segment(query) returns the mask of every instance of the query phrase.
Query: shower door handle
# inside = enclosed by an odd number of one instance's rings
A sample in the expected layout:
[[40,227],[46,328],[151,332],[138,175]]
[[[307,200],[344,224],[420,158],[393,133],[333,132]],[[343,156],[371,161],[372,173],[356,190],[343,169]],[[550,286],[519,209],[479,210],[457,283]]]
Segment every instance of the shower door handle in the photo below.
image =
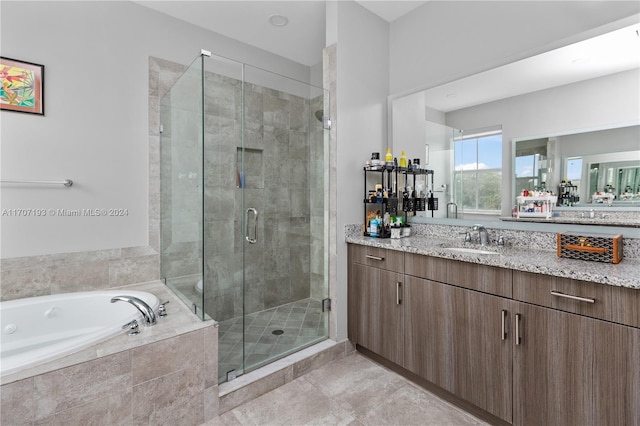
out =
[[[245,215],[245,222],[246,226],[245,233],[245,240],[251,244],[256,244],[258,237],[258,211],[254,208],[247,208]],[[254,215],[254,238],[250,238],[249,233],[249,214],[251,211]]]

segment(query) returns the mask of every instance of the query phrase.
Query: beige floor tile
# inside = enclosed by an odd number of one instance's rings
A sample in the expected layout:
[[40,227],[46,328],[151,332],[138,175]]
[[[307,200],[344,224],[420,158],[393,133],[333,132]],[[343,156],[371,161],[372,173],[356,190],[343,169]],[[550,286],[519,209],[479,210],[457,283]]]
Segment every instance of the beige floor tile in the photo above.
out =
[[410,382],[401,376],[379,365],[358,353],[354,353],[330,363],[240,406],[209,422],[203,426],[268,425],[312,425],[391,426],[395,425],[450,426],[485,425],[482,421]]
[[240,424],[269,425],[348,425],[356,419],[355,415],[347,404],[333,399],[323,394],[313,385],[303,378],[299,378],[271,392],[232,411],[240,421]]
[[411,425],[430,426],[452,426],[483,425],[487,424],[467,413],[453,406],[430,393],[414,386],[408,384],[403,386],[391,395],[384,403],[380,404],[370,411],[364,417],[358,418],[366,425],[380,425],[389,426],[398,425],[407,426]]

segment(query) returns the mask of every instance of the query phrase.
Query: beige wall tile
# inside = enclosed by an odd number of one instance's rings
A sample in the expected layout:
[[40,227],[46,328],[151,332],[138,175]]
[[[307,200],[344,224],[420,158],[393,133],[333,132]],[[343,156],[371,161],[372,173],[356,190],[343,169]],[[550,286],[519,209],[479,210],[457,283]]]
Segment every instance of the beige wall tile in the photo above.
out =
[[72,425],[85,426],[103,426],[130,425],[132,422],[132,414],[131,393],[131,389],[123,389],[110,395],[70,409],[55,413],[37,421],[33,424],[43,426],[60,425],[68,426]]
[[28,424],[34,419],[34,383],[32,378],[27,379],[5,385],[0,388],[1,405],[0,406],[0,424],[5,425],[9,425]]
[[133,386],[137,385],[159,377],[185,369],[202,368],[204,360],[203,347],[204,330],[199,330],[194,332],[186,334],[173,338],[146,345],[138,348],[132,349],[133,374]]
[[146,425],[152,424],[157,425],[201,425],[204,421],[204,402],[203,393],[204,389],[203,372],[203,365],[199,364],[193,368],[187,368],[140,384],[133,387],[132,403],[135,408],[133,415],[133,424]]
[[132,385],[131,370],[131,358],[130,351],[108,356],[81,364],[76,365],[34,377],[35,419],[42,419],[59,411],[63,411],[109,395],[116,394],[125,389],[130,389]]

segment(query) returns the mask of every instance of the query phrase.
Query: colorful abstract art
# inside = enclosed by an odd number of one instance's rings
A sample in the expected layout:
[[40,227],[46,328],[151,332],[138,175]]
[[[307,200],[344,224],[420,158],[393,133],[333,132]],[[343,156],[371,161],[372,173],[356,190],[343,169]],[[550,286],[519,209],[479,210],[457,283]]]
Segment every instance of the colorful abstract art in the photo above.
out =
[[0,57],[0,109],[44,115],[43,85],[44,83],[44,66],[36,64],[12,59],[8,58]]

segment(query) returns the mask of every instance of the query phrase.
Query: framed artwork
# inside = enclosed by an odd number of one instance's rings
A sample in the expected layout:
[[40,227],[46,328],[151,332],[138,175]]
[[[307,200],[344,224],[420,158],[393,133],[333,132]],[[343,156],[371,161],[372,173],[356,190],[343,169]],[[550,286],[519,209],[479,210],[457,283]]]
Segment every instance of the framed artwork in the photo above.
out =
[[0,109],[35,114],[40,115],[44,115],[44,66],[42,65],[17,60],[4,57],[0,57]]

